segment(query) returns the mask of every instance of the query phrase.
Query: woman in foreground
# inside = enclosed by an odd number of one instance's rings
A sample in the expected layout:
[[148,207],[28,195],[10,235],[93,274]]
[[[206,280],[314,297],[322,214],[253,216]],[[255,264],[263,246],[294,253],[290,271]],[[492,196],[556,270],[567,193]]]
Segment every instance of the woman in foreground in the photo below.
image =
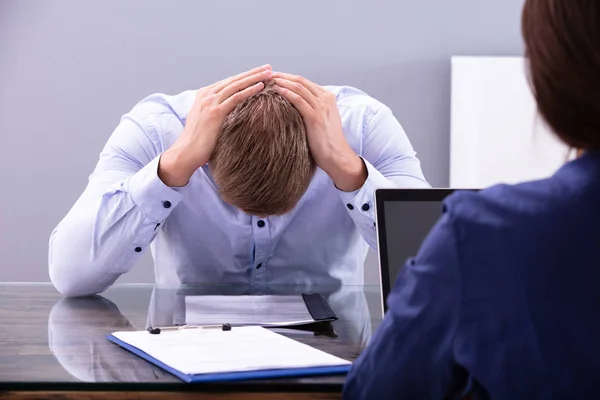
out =
[[597,386],[600,381],[600,2],[596,0],[526,0],[522,17],[522,26],[530,81],[541,116],[560,139],[579,152],[579,157],[565,165],[549,179],[514,185],[500,185],[478,192],[458,192],[447,199],[442,217],[424,242],[417,256],[407,262],[388,300],[389,310],[371,343],[355,364],[348,377],[344,393],[345,399],[432,398],[514,399],[555,398],[581,399],[600,396]]

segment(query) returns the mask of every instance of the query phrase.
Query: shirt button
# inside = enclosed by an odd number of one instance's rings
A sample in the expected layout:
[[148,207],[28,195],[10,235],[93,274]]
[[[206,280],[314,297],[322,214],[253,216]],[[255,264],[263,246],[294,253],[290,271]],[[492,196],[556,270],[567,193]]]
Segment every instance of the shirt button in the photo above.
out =
[[362,210],[366,212],[366,210],[367,212],[370,208],[369,204],[365,204],[367,203],[363,204],[361,208],[362,208]]
[[257,223],[257,225],[260,229],[261,228],[265,226],[265,222],[263,220],[259,220]]
[[138,253],[142,251],[142,248],[140,247],[136,247],[135,250],[135,252],[139,252]]
[[168,208],[167,209],[171,207],[171,205],[172,205],[170,201],[164,201],[163,204],[164,208]]
[[347,206],[348,209],[353,210],[354,208],[352,204],[348,203]]
[[260,269],[262,267],[262,263],[260,263],[256,265],[256,269]]

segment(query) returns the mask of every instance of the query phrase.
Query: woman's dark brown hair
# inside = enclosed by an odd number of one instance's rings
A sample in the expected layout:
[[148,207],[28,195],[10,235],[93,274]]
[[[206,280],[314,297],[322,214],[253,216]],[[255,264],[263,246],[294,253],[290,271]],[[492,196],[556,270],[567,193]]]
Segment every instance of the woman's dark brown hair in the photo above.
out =
[[540,114],[559,138],[569,146],[580,149],[600,148],[600,0],[526,0],[522,16],[522,29],[528,66],[529,79]]

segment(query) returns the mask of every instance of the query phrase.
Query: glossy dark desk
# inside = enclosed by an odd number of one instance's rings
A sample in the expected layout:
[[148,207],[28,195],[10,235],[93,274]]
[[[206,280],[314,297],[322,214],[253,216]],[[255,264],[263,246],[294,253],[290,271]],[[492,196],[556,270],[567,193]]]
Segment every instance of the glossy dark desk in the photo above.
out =
[[[208,294],[248,294],[246,288],[222,286],[193,286],[178,288],[161,288],[150,285],[116,285],[100,296],[74,299],[63,299],[50,284],[0,284],[0,398],[41,399],[95,399],[104,398],[123,399],[158,398],[179,399],[183,398],[224,399],[319,399],[340,398],[344,377],[338,376],[200,384],[187,384],[106,340],[106,335],[117,330],[141,330],[150,325],[180,323],[185,313],[185,296]],[[284,335],[351,361],[358,356],[381,321],[381,309],[379,287],[309,288],[314,292],[322,293],[339,318],[336,322],[318,328],[319,332],[298,330]],[[306,292],[307,288],[276,287],[266,289],[265,294],[287,294]]]

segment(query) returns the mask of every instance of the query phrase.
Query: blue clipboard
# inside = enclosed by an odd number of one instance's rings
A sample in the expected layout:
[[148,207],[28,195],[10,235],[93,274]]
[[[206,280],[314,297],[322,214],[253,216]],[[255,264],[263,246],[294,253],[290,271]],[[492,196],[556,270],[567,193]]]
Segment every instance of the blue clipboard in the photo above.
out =
[[143,351],[119,339],[111,334],[108,334],[107,339],[143,359],[172,374],[187,383],[215,382],[248,380],[298,377],[313,376],[336,375],[345,375],[350,370],[351,365],[319,367],[296,368],[290,369],[278,369],[221,373],[198,374],[192,375],[182,373],[175,369],[170,367]]

